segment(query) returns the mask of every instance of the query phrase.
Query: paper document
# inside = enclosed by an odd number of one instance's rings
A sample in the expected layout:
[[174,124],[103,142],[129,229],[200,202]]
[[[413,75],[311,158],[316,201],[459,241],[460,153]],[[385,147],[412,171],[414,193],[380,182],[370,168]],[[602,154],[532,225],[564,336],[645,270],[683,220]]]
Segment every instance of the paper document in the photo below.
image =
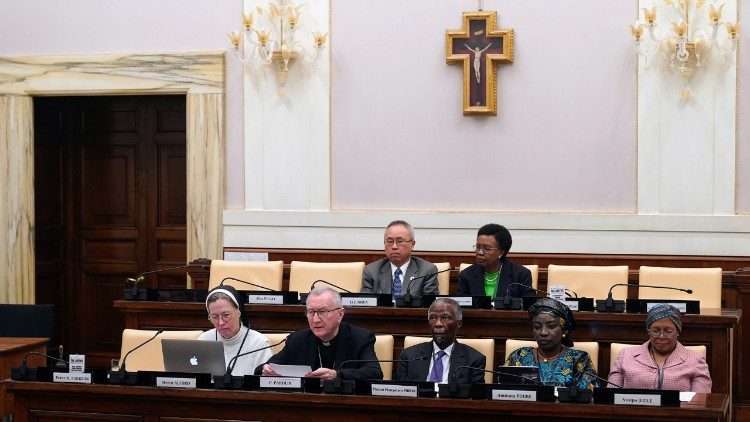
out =
[[680,392],[679,394],[679,398],[681,402],[690,402],[695,395],[697,393],[693,392]]
[[270,363],[270,367],[280,376],[297,377],[303,377],[310,372],[312,372],[311,366],[299,365],[285,365]]

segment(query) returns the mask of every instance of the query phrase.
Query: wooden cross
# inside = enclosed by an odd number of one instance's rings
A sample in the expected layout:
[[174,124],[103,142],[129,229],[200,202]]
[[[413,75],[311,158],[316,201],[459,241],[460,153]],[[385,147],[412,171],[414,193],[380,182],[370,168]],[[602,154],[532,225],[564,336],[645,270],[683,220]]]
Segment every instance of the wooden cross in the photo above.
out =
[[446,60],[448,64],[459,62],[463,62],[463,95],[464,115],[478,114],[491,115],[497,115],[497,91],[496,84],[497,78],[496,67],[498,62],[513,62],[513,46],[514,34],[513,29],[497,29],[497,12],[493,11],[463,12],[463,28],[459,30],[446,30]]

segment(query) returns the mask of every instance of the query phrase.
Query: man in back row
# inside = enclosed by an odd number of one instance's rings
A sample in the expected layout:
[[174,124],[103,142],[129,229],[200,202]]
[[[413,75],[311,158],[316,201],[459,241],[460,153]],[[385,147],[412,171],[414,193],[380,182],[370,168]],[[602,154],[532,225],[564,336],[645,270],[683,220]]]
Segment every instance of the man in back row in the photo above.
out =
[[364,293],[391,294],[395,297],[402,295],[408,290],[412,296],[419,297],[425,294],[438,294],[437,275],[437,269],[435,265],[420,258],[410,256],[415,244],[415,237],[414,230],[408,222],[401,220],[397,220],[390,223],[385,230],[384,243],[386,257],[367,265],[364,271],[361,292]]

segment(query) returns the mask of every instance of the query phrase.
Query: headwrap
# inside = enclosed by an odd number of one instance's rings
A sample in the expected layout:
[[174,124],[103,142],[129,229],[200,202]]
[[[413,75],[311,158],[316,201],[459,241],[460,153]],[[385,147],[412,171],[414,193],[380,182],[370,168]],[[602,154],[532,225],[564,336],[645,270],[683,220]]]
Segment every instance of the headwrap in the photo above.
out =
[[681,332],[681,327],[682,327],[680,311],[672,305],[666,304],[658,304],[650,309],[648,313],[645,325],[647,330],[651,328],[650,327],[654,322],[668,317],[674,324],[678,333]]
[[240,320],[243,325],[249,327],[249,317],[246,312],[244,304],[246,302],[243,295],[233,287],[229,285],[219,285],[209,291],[206,300],[206,308],[208,311],[209,300],[217,294],[222,293],[228,296],[236,307],[240,310]]
[[559,301],[549,298],[540,298],[530,307],[528,312],[531,319],[532,320],[541,314],[548,314],[555,318],[562,328],[563,332],[562,344],[567,347],[573,347],[573,342],[571,338],[568,334],[575,329],[575,320],[571,311],[566,305]]

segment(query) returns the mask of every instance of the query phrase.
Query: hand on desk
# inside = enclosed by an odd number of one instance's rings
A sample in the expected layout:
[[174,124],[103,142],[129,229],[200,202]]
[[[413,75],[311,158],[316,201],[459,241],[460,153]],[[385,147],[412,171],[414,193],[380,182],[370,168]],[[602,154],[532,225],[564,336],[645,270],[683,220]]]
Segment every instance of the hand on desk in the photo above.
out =
[[262,375],[267,376],[279,376],[271,367],[269,364],[264,364],[262,370]]
[[318,378],[325,379],[335,379],[337,376],[337,371],[330,369],[321,367],[313,371],[306,374],[305,376],[308,377]]

